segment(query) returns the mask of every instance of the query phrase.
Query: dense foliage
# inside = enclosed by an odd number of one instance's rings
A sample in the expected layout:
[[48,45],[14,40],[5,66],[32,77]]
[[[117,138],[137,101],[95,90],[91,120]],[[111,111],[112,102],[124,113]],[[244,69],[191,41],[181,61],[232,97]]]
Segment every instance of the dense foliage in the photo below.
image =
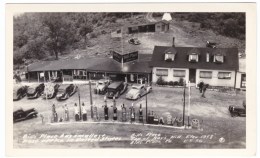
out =
[[116,20],[119,19],[129,18],[135,15],[142,14],[140,13],[24,13],[24,14],[14,17],[14,39],[13,43],[14,47],[14,64],[22,64],[29,59],[42,59],[55,57],[55,59],[58,59],[59,54],[63,54],[65,50],[74,49],[85,47],[88,41],[88,38],[96,38],[100,34],[104,34],[109,33],[116,24]]
[[[75,49],[85,49],[90,38],[96,38],[100,35],[109,33],[128,23],[133,24],[141,23],[145,22],[146,13],[25,13],[18,16],[15,16],[13,20],[14,31],[13,50],[14,57],[13,59],[15,64],[21,65],[35,59],[58,59],[59,55],[60,55]],[[245,39],[245,14],[241,13],[173,13],[172,15],[174,20],[186,20],[199,23],[202,29],[211,29],[223,35],[241,39]],[[153,16],[157,17],[161,17],[163,13],[154,13]]]
[[213,31],[222,35],[236,38],[244,40],[245,38],[245,13],[176,13],[172,14],[173,18],[177,20],[187,20],[187,21],[200,23],[200,27],[203,29],[212,29]]

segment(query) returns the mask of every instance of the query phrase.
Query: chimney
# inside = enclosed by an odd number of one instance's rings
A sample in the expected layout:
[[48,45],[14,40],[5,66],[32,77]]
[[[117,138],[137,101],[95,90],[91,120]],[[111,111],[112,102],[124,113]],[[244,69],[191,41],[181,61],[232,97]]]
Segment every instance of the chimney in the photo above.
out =
[[175,37],[173,37],[172,43],[172,47],[175,47]]

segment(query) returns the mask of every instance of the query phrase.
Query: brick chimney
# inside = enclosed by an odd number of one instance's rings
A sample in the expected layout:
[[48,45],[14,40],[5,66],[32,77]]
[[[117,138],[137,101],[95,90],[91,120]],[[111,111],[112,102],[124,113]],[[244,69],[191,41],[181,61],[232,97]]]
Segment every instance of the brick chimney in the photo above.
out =
[[172,42],[172,47],[175,47],[175,37],[173,37]]

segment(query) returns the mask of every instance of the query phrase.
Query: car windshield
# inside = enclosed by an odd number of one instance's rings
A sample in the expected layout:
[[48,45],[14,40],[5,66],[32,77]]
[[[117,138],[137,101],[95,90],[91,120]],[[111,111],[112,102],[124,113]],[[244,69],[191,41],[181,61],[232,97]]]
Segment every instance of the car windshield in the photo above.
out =
[[116,89],[108,88],[108,92],[114,92],[115,90]]
[[138,90],[140,88],[133,86],[132,85],[132,89],[134,89]]
[[65,92],[65,89],[59,89],[58,92],[58,94],[61,94]]
[[100,85],[101,85],[105,84],[102,82],[97,83]]

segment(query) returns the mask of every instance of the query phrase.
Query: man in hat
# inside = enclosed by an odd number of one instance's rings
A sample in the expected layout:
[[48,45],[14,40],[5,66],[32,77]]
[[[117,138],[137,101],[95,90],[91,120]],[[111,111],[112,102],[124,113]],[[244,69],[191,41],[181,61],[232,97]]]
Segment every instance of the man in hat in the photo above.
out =
[[202,89],[204,85],[204,83],[205,82],[201,81],[200,82],[198,85],[200,93],[202,93]]
[[202,96],[201,97],[205,98],[205,93],[209,85],[207,84],[205,84],[202,88]]

